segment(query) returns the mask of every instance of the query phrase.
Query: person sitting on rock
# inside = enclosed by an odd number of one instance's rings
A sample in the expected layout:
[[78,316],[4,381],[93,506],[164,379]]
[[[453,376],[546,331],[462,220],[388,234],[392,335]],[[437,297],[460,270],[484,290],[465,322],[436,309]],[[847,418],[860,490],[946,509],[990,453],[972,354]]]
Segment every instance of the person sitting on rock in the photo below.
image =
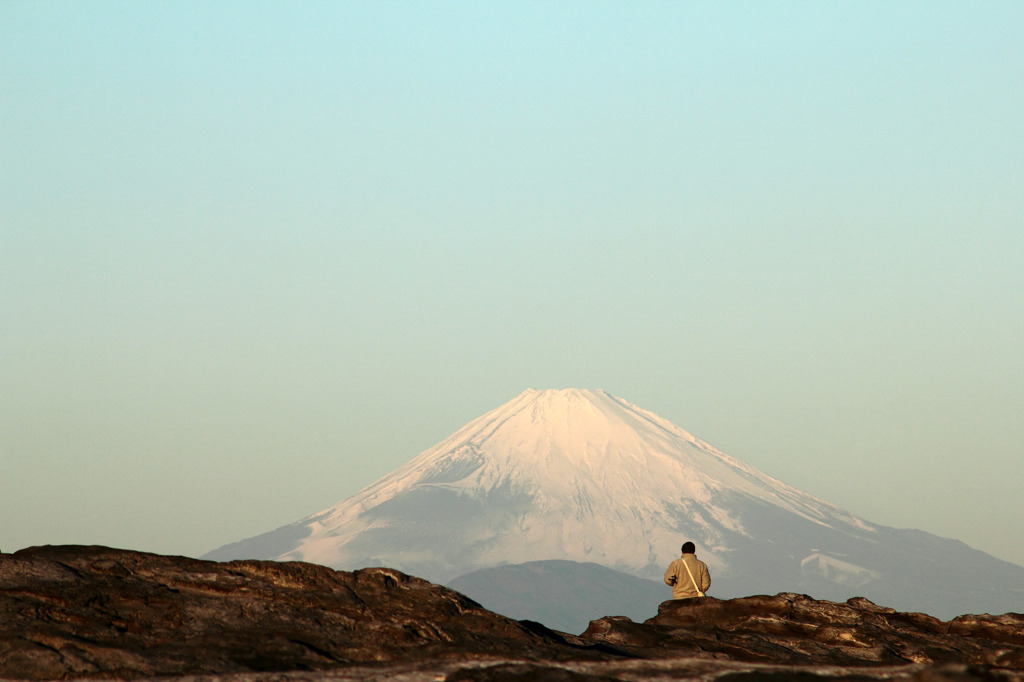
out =
[[703,597],[711,584],[710,574],[705,563],[695,557],[695,543],[687,541],[681,547],[682,556],[671,563],[664,576],[664,582],[673,588],[672,599],[680,599],[698,597]]

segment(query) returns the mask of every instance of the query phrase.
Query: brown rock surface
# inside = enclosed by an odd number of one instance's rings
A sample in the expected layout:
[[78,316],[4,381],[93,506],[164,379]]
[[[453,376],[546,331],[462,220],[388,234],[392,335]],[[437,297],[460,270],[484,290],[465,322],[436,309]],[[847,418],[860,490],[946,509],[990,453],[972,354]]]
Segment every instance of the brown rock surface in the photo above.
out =
[[494,614],[459,593],[391,569],[366,569],[346,573],[313,564],[246,561],[222,563],[101,548],[103,547],[36,547],[0,557],[0,677],[27,679],[98,677],[134,678],[151,676],[256,671],[322,670],[344,664],[474,656],[495,656],[557,660],[578,653],[555,633]]
[[663,602],[657,615],[641,624],[615,617],[594,620],[580,638],[587,643],[609,645],[623,654],[639,657],[707,656],[738,661],[852,666],[909,663],[939,664],[956,663],[1024,670],[1024,614],[962,616],[947,623],[922,613],[901,613],[860,598],[841,603],[815,600],[800,594],[783,593],[773,596],[754,596],[723,601],[712,597]]
[[94,547],[39,547],[0,557],[0,679],[139,678],[192,675],[196,680],[225,679],[241,682],[376,679],[429,680],[651,680],[693,678],[712,680],[1009,680],[1024,682],[1024,615],[966,616],[945,623],[924,614],[895,612],[859,598],[838,604],[789,593],[729,600],[709,598],[663,602],[657,616],[639,624],[621,616],[598,619],[579,638],[491,613],[457,592],[389,569],[365,569],[349,573],[310,564],[249,561],[222,563]]

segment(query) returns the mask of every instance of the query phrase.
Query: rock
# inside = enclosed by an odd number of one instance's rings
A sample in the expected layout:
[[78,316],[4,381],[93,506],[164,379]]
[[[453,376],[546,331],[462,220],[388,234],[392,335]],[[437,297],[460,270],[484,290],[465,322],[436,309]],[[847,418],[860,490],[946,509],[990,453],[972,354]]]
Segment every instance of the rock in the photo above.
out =
[[181,682],[220,680],[235,682],[339,682],[358,679],[429,680],[662,680],[692,678],[750,682],[799,679],[929,681],[999,680],[1024,682],[1024,616],[1018,614],[965,616],[945,622],[921,613],[901,613],[858,598],[839,604],[792,593],[727,600],[708,598],[663,602],[657,615],[640,624],[622,616],[597,619],[578,637],[493,613],[458,592],[384,567],[342,572],[311,564],[261,561],[213,562],[96,547],[36,547],[0,557],[0,678],[32,680],[89,678],[132,679],[178,676]]
[[623,655],[642,657],[687,656],[725,658],[738,661],[851,666],[907,663],[980,665],[1024,670],[1024,614],[964,616],[947,623],[922,613],[901,613],[858,597],[843,603],[815,600],[805,595],[783,593],[773,596],[755,596],[724,601],[711,597],[663,602],[657,615],[641,624],[620,617],[595,620],[579,639],[589,644],[607,644]]
[[512,620],[492,613],[455,591],[382,567],[343,573],[313,564],[254,561],[222,563],[101,548],[103,547],[36,547],[0,557],[0,677],[41,680],[104,676],[126,679],[161,675],[216,674],[249,671],[323,670],[345,664],[475,656],[496,656],[558,660],[571,656],[594,656],[539,625]]

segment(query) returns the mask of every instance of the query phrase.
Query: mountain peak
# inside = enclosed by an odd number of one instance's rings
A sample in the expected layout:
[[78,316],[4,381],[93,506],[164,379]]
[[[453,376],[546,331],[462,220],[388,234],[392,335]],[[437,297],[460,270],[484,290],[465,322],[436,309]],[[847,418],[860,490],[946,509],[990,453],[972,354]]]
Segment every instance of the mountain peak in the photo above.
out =
[[544,389],[528,388],[517,397],[544,403],[553,404],[563,401],[567,402],[578,401],[595,401],[608,396],[607,392],[601,389],[585,389],[575,388],[553,389]]
[[482,567],[554,558],[593,562],[647,577],[659,576],[685,539],[696,541],[706,562],[714,568],[724,568],[729,546],[736,537],[752,538],[745,524],[765,507],[780,510],[816,525],[869,528],[857,518],[786,485],[708,445],[667,420],[604,391],[571,388],[554,390],[528,389],[510,401],[472,421],[440,443],[347,500],[272,535],[275,548],[291,543],[271,558],[306,560],[341,568],[386,564],[440,581]]

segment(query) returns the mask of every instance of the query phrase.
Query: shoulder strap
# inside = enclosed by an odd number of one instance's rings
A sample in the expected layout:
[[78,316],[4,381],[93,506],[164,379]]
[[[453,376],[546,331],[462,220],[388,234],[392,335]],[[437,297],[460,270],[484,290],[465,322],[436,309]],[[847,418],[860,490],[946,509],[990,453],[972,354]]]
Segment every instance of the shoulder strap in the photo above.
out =
[[691,580],[696,591],[699,592],[701,591],[694,578],[690,569],[684,559],[682,562]]

